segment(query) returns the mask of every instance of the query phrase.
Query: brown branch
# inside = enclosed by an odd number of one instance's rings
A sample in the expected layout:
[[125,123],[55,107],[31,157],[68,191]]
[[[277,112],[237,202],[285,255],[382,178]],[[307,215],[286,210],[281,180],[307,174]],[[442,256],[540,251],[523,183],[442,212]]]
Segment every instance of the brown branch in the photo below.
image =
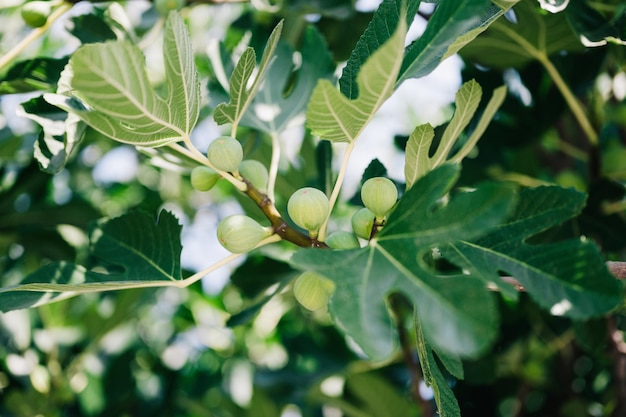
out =
[[274,232],[280,236],[284,240],[291,242],[300,247],[312,247],[325,248],[329,247],[323,242],[315,240],[297,230],[287,223],[282,217],[276,208],[274,204],[267,195],[256,188],[246,178],[241,179],[247,184],[247,189],[244,193],[258,206],[270,222]]

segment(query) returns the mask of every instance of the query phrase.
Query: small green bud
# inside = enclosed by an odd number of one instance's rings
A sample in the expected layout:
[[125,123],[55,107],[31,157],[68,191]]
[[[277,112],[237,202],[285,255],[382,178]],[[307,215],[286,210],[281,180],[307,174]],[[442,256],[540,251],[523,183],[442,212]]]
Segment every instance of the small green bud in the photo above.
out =
[[266,192],[269,174],[267,169],[261,162],[254,160],[244,160],[239,166],[238,170],[240,175],[245,178],[256,188],[262,192]]
[[155,8],[159,14],[163,16],[167,16],[170,11],[182,9],[185,5],[185,0],[155,0],[154,2]]
[[40,27],[46,24],[48,18],[51,13],[52,9],[51,3],[48,1],[31,1],[23,5],[21,9],[21,16],[25,23],[31,27],[36,28]]
[[351,223],[354,233],[359,237],[369,240],[374,222],[375,216],[373,212],[367,208],[363,207],[354,213],[351,219]]
[[329,210],[329,201],[326,195],[320,190],[310,187],[306,187],[298,190],[290,197],[287,207],[288,213],[292,220],[300,227],[307,230],[312,236],[316,236],[319,228],[326,218]]
[[363,185],[361,189],[361,197],[365,207],[372,211],[378,219],[383,219],[396,203],[398,198],[397,188],[391,180],[383,177],[375,177],[367,180]]
[[243,150],[241,144],[234,138],[227,136],[221,136],[211,142],[208,148],[207,156],[211,164],[217,169],[228,172],[237,172],[239,165],[243,159]]
[[259,242],[273,233],[272,229],[263,227],[253,219],[244,215],[232,215],[222,220],[218,226],[217,235],[220,242],[226,249],[234,253],[244,253],[253,249]]
[[315,311],[320,309],[327,305],[330,298],[335,289],[335,285],[334,282],[323,276],[312,271],[305,271],[296,280],[293,290],[295,298],[302,306],[311,311]]
[[204,166],[199,166],[194,168],[191,172],[191,184],[194,189],[198,191],[209,191],[216,184],[220,177],[215,171],[208,167]]
[[359,242],[357,238],[354,233],[346,231],[336,231],[327,236],[326,242],[329,247],[333,249],[350,249],[359,248],[360,246]]

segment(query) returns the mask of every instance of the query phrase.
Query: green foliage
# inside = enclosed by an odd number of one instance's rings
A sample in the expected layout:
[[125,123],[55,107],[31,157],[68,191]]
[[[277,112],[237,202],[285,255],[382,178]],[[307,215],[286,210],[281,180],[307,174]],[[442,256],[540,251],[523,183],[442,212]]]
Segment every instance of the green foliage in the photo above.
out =
[[232,123],[234,131],[251,103],[264,79],[274,57],[274,53],[282,30],[282,22],[276,26],[268,40],[255,77],[250,88],[248,85],[250,79],[256,67],[256,55],[253,48],[249,47],[243,53],[236,66],[230,79],[230,102],[218,105],[215,109],[214,115],[215,121],[219,124]]
[[91,250],[97,266],[104,267],[106,272],[88,269],[81,265],[65,262],[50,263],[28,276],[18,285],[3,288],[0,292],[0,309],[4,312],[17,309],[30,307],[81,293],[156,286],[176,285],[181,278],[180,258],[181,246],[179,238],[181,228],[174,216],[168,212],[160,213],[158,225],[150,215],[143,212],[130,212],[124,216],[94,225],[90,232]]
[[[1,6],[0,55],[0,293],[0,414],[22,417],[37,415],[264,416],[338,414],[356,416],[622,415],[626,414],[625,380],[618,371],[623,363],[623,263],[626,234],[624,170],[624,42],[626,9],[618,1],[442,0],[423,7],[415,0],[383,0],[375,12],[360,12],[351,1],[258,1],[243,5],[166,1],[145,4],[140,13],[128,1],[73,8],[73,2],[56,2],[43,27],[23,33],[11,24],[23,4]],[[458,51],[464,60],[463,81],[451,106],[439,109],[448,119],[439,127],[408,100],[432,94],[431,79],[419,87],[403,81],[426,76]],[[362,145],[376,155],[363,172],[353,172]],[[426,26],[422,34],[410,43],[405,39],[415,18]],[[385,103],[396,106],[382,124],[377,114]],[[152,62],[159,48],[163,59]]]
[[[536,6],[536,2],[529,0],[522,0],[512,9],[515,13],[515,22],[504,19],[500,19],[492,24],[486,31],[463,49],[462,54],[466,57],[487,66],[501,68],[520,67],[535,59],[539,56],[549,56],[560,51],[581,51],[583,47],[578,38],[572,30],[564,14],[550,14],[540,13]],[[490,54],[485,54],[484,50],[489,50]]]
[[585,196],[575,190],[556,187],[541,187],[520,192],[520,203],[511,218],[497,229],[487,234],[475,242],[458,242],[443,251],[461,266],[472,271],[487,281],[496,283],[504,293],[514,296],[515,292],[499,284],[498,271],[505,271],[515,276],[536,302],[556,315],[563,315],[579,319],[586,319],[604,314],[618,306],[621,300],[620,285],[607,270],[599,255],[595,245],[584,239],[530,245],[526,243],[531,237],[578,214],[583,208]]
[[167,99],[160,98],[151,86],[146,73],[142,52],[134,45],[125,41],[85,45],[74,53],[60,81],[58,93],[77,98],[87,106],[71,105],[55,96],[47,96],[47,100],[69,112],[77,113],[88,125],[114,140],[140,146],[153,147],[187,139],[199,116],[200,87],[188,33],[179,15],[171,13],[166,24],[163,49],[167,87]]
[[292,77],[294,52],[289,46],[281,42],[276,46],[275,57],[269,65],[266,78],[261,85],[252,102],[251,107],[243,116],[242,125],[253,127],[271,134],[277,134],[282,132],[290,126],[303,121],[306,108],[309,98],[319,79],[331,79],[334,71],[332,59],[320,34],[314,27],[308,27],[303,34],[301,53],[302,64],[295,74],[295,81],[291,84],[287,84]]
[[416,180],[438,166],[448,161],[458,163],[471,151],[491,120],[504,99],[506,92],[505,87],[500,87],[494,91],[493,95],[482,114],[481,118],[470,137],[466,141],[461,148],[456,151],[454,155],[450,154],[456,143],[460,138],[461,134],[470,122],[476,111],[482,95],[482,90],[479,84],[472,80],[464,84],[456,95],[456,109],[452,119],[446,128],[436,150],[431,154],[431,149],[434,136],[434,130],[430,124],[418,125],[410,136],[406,146],[405,176],[407,188],[411,188]]
[[371,55],[370,59],[364,64],[357,78],[357,85],[360,93],[356,99],[352,100],[346,97],[327,80],[321,80],[313,92],[307,110],[307,125],[313,133],[326,140],[334,142],[354,142],[382,104],[387,100],[394,90],[394,82],[401,65],[404,48],[404,39],[406,35],[406,25],[402,19],[393,35],[384,45]]
[[298,268],[314,270],[334,281],[337,288],[331,299],[331,313],[342,329],[356,341],[372,360],[381,361],[392,355],[396,344],[391,320],[386,312],[385,297],[395,291],[401,292],[414,303],[422,322],[425,335],[440,350],[471,356],[483,351],[494,340],[497,320],[493,295],[475,278],[459,274],[441,277],[439,273],[421,260],[430,254],[432,246],[460,240],[470,239],[495,226],[507,216],[515,201],[515,190],[505,185],[486,184],[474,192],[457,195],[446,206],[440,206],[438,200],[450,190],[458,176],[458,170],[447,164],[425,176],[405,195],[391,215],[381,233],[365,248],[348,251],[323,251],[306,249],[293,255],[291,263]]

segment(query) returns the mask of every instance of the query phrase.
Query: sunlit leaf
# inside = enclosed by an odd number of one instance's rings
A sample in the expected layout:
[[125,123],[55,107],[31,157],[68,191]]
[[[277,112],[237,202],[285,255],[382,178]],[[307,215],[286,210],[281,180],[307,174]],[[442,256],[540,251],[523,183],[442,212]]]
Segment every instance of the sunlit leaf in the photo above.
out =
[[307,109],[307,125],[313,133],[324,139],[334,142],[353,142],[369,122],[380,107],[393,92],[394,83],[402,61],[406,31],[405,19],[401,19],[393,36],[368,59],[366,63],[362,66],[357,78],[359,95],[356,99],[352,100],[343,95],[334,85],[327,80],[321,80],[315,88]]
[[50,104],[41,97],[37,97],[22,104],[21,108],[18,112],[38,123],[42,129],[34,146],[34,155],[43,171],[53,174],[60,172],[65,166],[73,150],[82,139],[86,126],[76,114],[69,114]]
[[430,150],[434,136],[434,128],[428,123],[416,127],[410,136],[405,149],[405,179],[407,189],[411,188],[416,181],[431,170],[431,159],[429,155]]
[[123,216],[95,224],[90,233],[91,251],[99,266],[106,268],[109,272],[88,269],[81,265],[68,262],[54,262],[43,267],[28,276],[17,285],[3,287],[0,291],[0,311],[4,312],[43,304],[81,293],[121,289],[163,286],[175,286],[181,279],[180,254],[182,249],[180,238],[181,227],[175,217],[169,212],[162,211],[157,223],[151,215],[141,211],[133,211]]
[[250,105],[265,78],[270,65],[274,58],[274,54],[282,31],[283,22],[281,21],[274,29],[268,40],[259,65],[256,76],[250,86],[250,79],[256,67],[256,55],[253,49],[249,47],[244,51],[231,76],[229,89],[230,99],[229,103],[222,103],[217,106],[214,112],[214,119],[219,124],[231,123],[236,126],[239,122]]
[[434,131],[430,124],[417,126],[410,136],[406,146],[405,167],[405,175],[407,188],[411,187],[416,180],[431,170],[449,161],[459,163],[473,148],[486,129],[504,99],[506,92],[506,87],[498,87],[493,94],[471,135],[457,152],[452,154],[464,131],[469,124],[478,108],[482,94],[482,90],[479,84],[473,80],[465,83],[456,94],[456,108],[452,119],[447,126],[435,150],[431,149],[432,142],[434,137]]
[[482,94],[482,89],[476,81],[470,80],[462,85],[456,94],[455,99],[456,108],[453,116],[446,128],[444,132],[439,145],[433,156],[432,161],[433,166],[438,166],[445,162],[456,141],[467,126],[471,120],[478,107]]
[[403,3],[406,3],[406,14],[405,18],[407,26],[412,22],[420,4],[420,0],[384,0],[379,6],[363,34],[360,38],[352,51],[340,78],[339,83],[341,92],[347,97],[351,99],[356,99],[359,93],[359,88],[357,82],[357,77],[362,66],[372,54],[386,42],[393,34],[398,25],[400,19]]
[[[312,92],[320,78],[331,79],[334,71],[334,63],[321,35],[314,27],[310,25],[304,33],[301,54],[302,63],[299,69],[294,73],[294,53],[291,47],[284,43],[278,43],[275,53],[276,57],[270,64],[266,77],[248,110],[244,114],[241,124],[247,126],[254,127],[272,134],[276,134],[293,125],[303,124],[306,107]],[[289,86],[291,76],[295,74],[295,81]]]
[[163,50],[167,87],[167,95],[165,99],[159,96],[151,86],[146,73],[144,58],[140,50],[134,45],[125,41],[86,45],[76,50],[62,76],[58,93],[75,97],[87,105],[82,111],[76,106],[67,106],[52,97],[49,101],[69,112],[74,112],[93,128],[117,141],[143,146],[160,146],[187,138],[198,119],[200,94],[198,77],[189,36],[181,17],[176,13],[170,13],[165,28]]

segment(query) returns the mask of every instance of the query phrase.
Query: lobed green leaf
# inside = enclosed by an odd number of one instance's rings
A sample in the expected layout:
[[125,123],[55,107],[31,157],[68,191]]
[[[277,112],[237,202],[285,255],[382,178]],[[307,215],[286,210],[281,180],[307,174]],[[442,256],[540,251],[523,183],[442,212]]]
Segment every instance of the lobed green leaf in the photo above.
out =
[[494,22],[487,30],[462,49],[461,54],[464,58],[488,67],[500,68],[521,67],[540,56],[545,57],[560,51],[579,51],[585,48],[575,34],[563,13],[555,14],[540,13],[539,6],[535,0],[522,0],[513,7],[515,21],[508,20],[503,17]]
[[416,317],[416,343],[418,356],[422,371],[424,381],[426,385],[432,388],[439,415],[442,417],[461,417],[459,405],[440,368],[439,364],[436,362],[432,348],[428,342],[424,337],[420,323],[419,317]]
[[563,222],[579,213],[585,205],[585,195],[572,189],[565,189],[554,186],[523,190],[520,194],[520,203],[515,212],[509,220],[479,239],[472,241],[461,240],[444,247],[444,255],[460,266],[471,271],[473,275],[497,285],[511,297],[515,297],[516,293],[498,277],[503,272],[512,275],[538,304],[555,315],[561,315],[576,319],[585,319],[602,315],[616,307],[621,302],[621,285],[608,271],[596,246],[586,239],[570,240],[547,244],[529,244],[528,239],[537,234]]
[[[246,126],[254,127],[272,134],[276,134],[294,125],[303,123],[307,104],[319,79],[332,79],[334,70],[334,63],[322,36],[313,26],[309,26],[304,33],[301,50],[302,60],[301,66],[297,72],[293,73],[293,52],[290,46],[282,42],[277,45],[275,53],[275,59],[270,63],[266,78],[242,119],[241,123]],[[292,85],[286,86],[293,74],[297,77]]]
[[73,150],[83,138],[86,126],[76,114],[69,114],[46,102],[43,97],[40,96],[24,102],[18,110],[18,114],[22,114],[39,124],[42,129],[34,145],[34,155],[43,171],[54,175],[64,169]]
[[416,14],[420,4],[420,0],[384,0],[379,6],[363,34],[360,38],[352,51],[340,78],[339,83],[341,92],[347,97],[351,99],[357,98],[359,94],[359,87],[357,81],[357,77],[363,65],[373,53],[391,38],[398,25],[402,13],[401,11],[404,3],[406,3],[406,12],[405,19],[407,27],[411,24]]
[[475,237],[494,227],[508,215],[516,200],[514,188],[498,184],[485,184],[472,193],[461,193],[442,206],[439,202],[442,196],[448,193],[458,177],[458,166],[444,165],[423,177],[405,194],[380,234],[365,248],[346,251],[302,250],[293,255],[291,262],[297,268],[314,270],[334,281],[337,288],[331,299],[330,310],[339,327],[358,343],[373,360],[387,359],[395,349],[394,330],[386,305],[386,297],[393,292],[402,292],[414,305],[422,321],[425,337],[438,349],[455,354],[472,356],[484,350],[493,340],[496,334],[498,321],[494,297],[479,279],[468,275],[443,275],[423,261],[434,246],[471,236]]
[[[80,293],[135,288],[163,286],[176,286],[181,279],[180,255],[182,248],[180,241],[181,226],[171,213],[162,211],[157,224],[151,215],[140,211],[133,211],[120,217],[100,222],[93,227],[90,233],[92,255],[101,267],[100,270],[89,270],[83,266],[68,262],[57,262],[46,265],[29,275],[18,285],[3,287],[0,291],[0,311],[6,311],[31,307],[73,296]],[[101,272],[103,267],[109,272]]]
[[136,46],[126,41],[116,41],[99,44],[84,45],[75,52],[61,77],[58,93],[79,99],[87,106],[73,106],[53,95],[44,96],[49,102],[77,115],[91,127],[114,140],[139,146],[154,147],[183,140],[188,137],[198,119],[200,95],[198,76],[193,60],[193,53],[186,28],[180,15],[171,12],[165,26],[163,56],[164,54],[167,89],[167,99],[156,94],[149,82],[142,53]]
[[447,162],[459,163],[474,147],[484,132],[500,106],[504,100],[507,88],[503,86],[496,89],[481,116],[473,132],[458,151],[452,155],[451,153],[476,112],[482,95],[482,89],[476,81],[470,80],[461,86],[456,95],[456,108],[452,119],[446,128],[435,150],[431,149],[434,136],[434,130],[430,124],[417,126],[410,136],[406,146],[405,161],[405,175],[407,188],[411,188],[415,181],[431,170]]
[[[492,20],[483,18],[491,13],[496,13],[491,4],[490,0],[440,0],[423,34],[413,43],[407,49],[397,81],[396,86],[407,79],[423,77],[433,71],[446,56],[447,51],[459,37],[479,27],[489,24]],[[459,47],[458,43],[455,48]]]
[[368,59],[359,72],[357,79],[359,94],[358,98],[352,100],[343,95],[336,87],[327,80],[321,80],[313,92],[307,111],[307,124],[311,131],[323,139],[335,142],[353,142],[373,117],[376,112],[392,93],[394,88],[394,82],[399,71],[404,49],[404,41],[407,29],[404,19],[400,19],[398,26],[392,37]]
[[256,55],[251,47],[245,50],[230,77],[230,85],[229,89],[230,99],[229,103],[221,103],[215,108],[214,115],[215,121],[220,124],[232,123],[235,130],[255,96],[266,76],[271,63],[275,57],[275,53],[280,37],[283,25],[283,20],[273,30],[267,42],[258,69],[257,74],[251,86],[249,86],[250,80],[256,65]]

